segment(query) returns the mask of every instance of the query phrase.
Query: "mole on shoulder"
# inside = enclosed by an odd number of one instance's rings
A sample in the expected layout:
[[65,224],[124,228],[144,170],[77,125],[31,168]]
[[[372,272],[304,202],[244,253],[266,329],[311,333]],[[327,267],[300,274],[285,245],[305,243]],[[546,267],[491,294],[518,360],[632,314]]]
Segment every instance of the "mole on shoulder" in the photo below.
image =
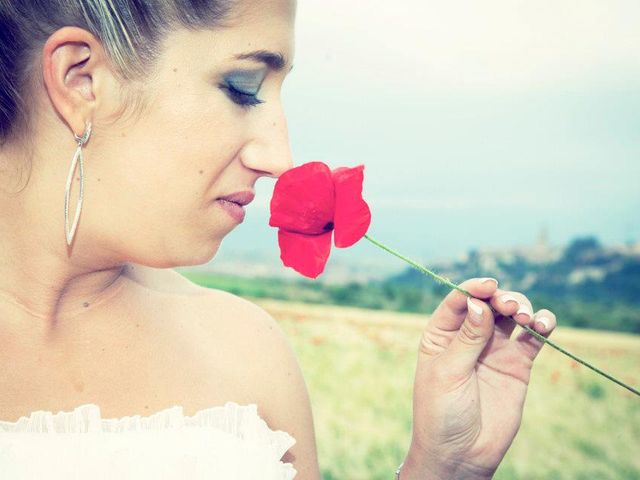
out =
[[89,306],[91,304],[88,302],[84,302],[83,305],[85,308]]

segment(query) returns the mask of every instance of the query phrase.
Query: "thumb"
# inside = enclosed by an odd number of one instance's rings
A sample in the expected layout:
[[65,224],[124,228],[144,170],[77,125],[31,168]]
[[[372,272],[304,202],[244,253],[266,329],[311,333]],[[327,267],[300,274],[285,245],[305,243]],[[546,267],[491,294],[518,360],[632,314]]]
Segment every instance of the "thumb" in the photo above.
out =
[[494,326],[494,319],[492,311],[486,303],[478,299],[467,297],[467,314],[456,336],[450,344],[446,355],[449,356],[450,366],[455,372],[456,376],[465,376],[470,374],[474,369],[480,356],[493,334]]

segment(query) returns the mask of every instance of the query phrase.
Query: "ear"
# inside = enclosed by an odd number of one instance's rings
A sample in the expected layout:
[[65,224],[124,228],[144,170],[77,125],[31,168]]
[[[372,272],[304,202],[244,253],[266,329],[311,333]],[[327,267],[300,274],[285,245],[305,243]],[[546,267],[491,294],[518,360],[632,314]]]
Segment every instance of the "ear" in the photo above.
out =
[[95,109],[106,92],[104,90],[112,76],[103,47],[97,39],[88,31],[80,28],[67,26],[56,31],[48,38],[43,48],[43,80],[50,99],[57,112],[65,121],[76,135],[81,136],[85,129],[85,122],[93,120]]

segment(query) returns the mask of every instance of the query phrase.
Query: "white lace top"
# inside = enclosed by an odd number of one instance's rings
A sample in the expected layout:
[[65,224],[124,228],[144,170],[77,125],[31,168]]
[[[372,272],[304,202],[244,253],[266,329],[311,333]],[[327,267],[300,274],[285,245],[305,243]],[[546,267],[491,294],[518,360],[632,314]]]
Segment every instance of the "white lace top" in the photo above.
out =
[[55,414],[48,411],[36,411],[14,423],[0,421],[0,478],[10,480],[78,479],[105,480],[119,479],[190,480],[202,479],[249,480],[292,480],[297,472],[291,463],[283,463],[281,459],[285,452],[297,442],[292,436],[282,430],[272,431],[259,415],[255,404],[239,405],[234,402],[198,411],[193,417],[184,416],[182,406],[174,406],[145,417],[138,415],[114,419],[102,419],[98,405],[84,404],[71,411],[60,411]]

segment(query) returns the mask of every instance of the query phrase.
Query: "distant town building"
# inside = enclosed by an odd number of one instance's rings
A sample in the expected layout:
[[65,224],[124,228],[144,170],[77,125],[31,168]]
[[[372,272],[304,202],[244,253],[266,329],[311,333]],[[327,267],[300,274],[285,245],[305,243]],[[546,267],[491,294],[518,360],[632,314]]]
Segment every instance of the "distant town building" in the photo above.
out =
[[519,257],[530,263],[537,264],[542,264],[555,261],[561,257],[564,249],[550,245],[548,238],[548,231],[545,225],[540,230],[539,234],[535,242],[531,245],[496,248],[485,248],[474,250],[462,256],[461,261],[466,262],[472,259],[478,262],[480,268],[484,270],[496,270],[498,267],[498,262],[505,263],[512,263]]

